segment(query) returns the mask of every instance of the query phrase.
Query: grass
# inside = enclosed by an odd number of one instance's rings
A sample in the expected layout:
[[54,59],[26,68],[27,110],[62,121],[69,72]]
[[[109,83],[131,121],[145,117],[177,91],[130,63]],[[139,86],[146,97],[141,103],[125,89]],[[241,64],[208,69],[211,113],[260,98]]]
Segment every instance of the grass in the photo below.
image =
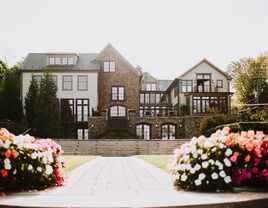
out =
[[91,160],[96,158],[98,156],[84,156],[68,155],[64,155],[60,157],[65,160],[67,164],[67,168],[64,169],[65,172],[69,172],[71,171],[77,167],[78,167]]
[[137,157],[144,160],[149,163],[150,163],[155,166],[165,171],[167,171],[167,165],[172,156],[173,155],[138,155],[135,157]]

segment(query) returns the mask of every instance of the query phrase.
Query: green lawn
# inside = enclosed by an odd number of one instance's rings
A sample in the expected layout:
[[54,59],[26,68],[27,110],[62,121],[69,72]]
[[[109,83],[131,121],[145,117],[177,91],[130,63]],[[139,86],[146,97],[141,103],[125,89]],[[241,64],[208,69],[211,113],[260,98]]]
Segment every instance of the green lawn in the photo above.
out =
[[84,156],[68,155],[64,155],[60,157],[65,160],[67,164],[67,168],[64,169],[65,172],[69,172],[76,168],[76,167],[80,166],[89,161],[96,158],[98,156]]
[[163,170],[167,171],[167,165],[170,160],[172,156],[173,155],[139,155],[135,156],[137,157],[144,160],[149,163],[150,163],[155,166]]

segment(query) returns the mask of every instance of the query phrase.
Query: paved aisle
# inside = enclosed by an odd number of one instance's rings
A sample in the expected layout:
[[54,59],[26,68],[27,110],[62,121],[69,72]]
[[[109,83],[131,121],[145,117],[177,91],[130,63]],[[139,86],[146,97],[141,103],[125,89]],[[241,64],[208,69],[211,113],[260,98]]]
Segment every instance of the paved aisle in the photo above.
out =
[[35,207],[125,207],[154,207],[177,206],[181,206],[199,204],[223,203],[231,201],[235,202],[240,201],[254,199],[264,198],[268,199],[268,193],[238,193],[240,194],[225,193],[221,194],[217,193],[213,194],[176,191],[173,188],[169,175],[155,167],[135,157],[101,157],[89,162],[73,171],[70,175],[70,181],[66,186],[55,188],[41,192],[21,193],[6,197],[0,197],[0,205],[11,205]]

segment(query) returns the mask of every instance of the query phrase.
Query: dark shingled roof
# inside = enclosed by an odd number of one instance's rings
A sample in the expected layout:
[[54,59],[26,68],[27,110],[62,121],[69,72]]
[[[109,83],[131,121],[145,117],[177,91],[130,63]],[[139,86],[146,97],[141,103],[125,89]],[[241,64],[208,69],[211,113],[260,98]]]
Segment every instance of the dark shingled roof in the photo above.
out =
[[100,63],[97,61],[95,61],[95,57],[96,58],[98,54],[96,53],[78,53],[79,58],[78,56],[77,64],[75,65],[52,65],[54,66],[47,65],[46,53],[29,53],[25,59],[22,64],[21,69],[25,70],[30,69],[36,70],[51,69],[58,69],[71,70],[75,69],[80,70],[99,70],[100,68]]

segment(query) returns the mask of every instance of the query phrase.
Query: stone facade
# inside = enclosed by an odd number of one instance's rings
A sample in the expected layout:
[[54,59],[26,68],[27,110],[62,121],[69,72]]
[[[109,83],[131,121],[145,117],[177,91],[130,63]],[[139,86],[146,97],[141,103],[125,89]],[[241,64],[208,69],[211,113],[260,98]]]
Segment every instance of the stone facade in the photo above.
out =
[[[125,60],[125,58],[121,55],[110,45],[106,46],[98,56],[96,60],[100,62],[101,66],[99,73],[98,82],[98,111],[101,112],[107,111],[110,106],[117,105],[122,105],[126,107],[130,111],[138,113],[139,105],[140,73]],[[125,99],[122,101],[112,101],[111,96],[111,90],[112,86],[125,86]],[[104,61],[115,61],[115,72],[104,72]]]
[[161,126],[164,124],[175,124],[176,128],[176,139],[191,138],[191,137],[200,135],[199,125],[203,117],[201,116],[196,116],[174,117],[146,117],[130,116],[128,123],[128,130],[123,132],[118,131],[113,134],[109,133],[106,129],[107,122],[106,117],[94,117],[90,118],[89,125],[89,131],[90,139],[103,139],[107,138],[112,139],[136,139],[136,125],[141,123],[145,124],[149,124],[151,128],[151,134],[150,139],[161,139]]

